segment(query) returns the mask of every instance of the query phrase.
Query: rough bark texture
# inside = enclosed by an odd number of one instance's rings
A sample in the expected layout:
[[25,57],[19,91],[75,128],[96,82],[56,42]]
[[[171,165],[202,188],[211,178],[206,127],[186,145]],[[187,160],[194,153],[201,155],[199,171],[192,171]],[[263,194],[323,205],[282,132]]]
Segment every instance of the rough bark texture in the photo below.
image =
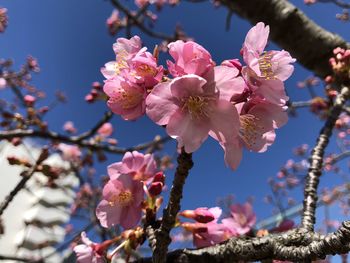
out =
[[[346,221],[337,231],[326,236],[310,232],[304,229],[295,229],[279,235],[269,235],[264,237],[247,239],[239,238],[233,238],[222,244],[206,248],[194,250],[188,249],[178,250],[168,253],[167,258],[167,263],[188,263],[192,262],[199,263],[220,263],[261,261],[272,258],[282,260],[288,260],[294,262],[309,262],[318,258],[325,258],[326,255],[347,253],[350,249],[349,245],[350,239],[350,221]],[[144,258],[136,261],[140,263],[148,263],[152,262],[152,258]]]
[[314,225],[316,221],[315,213],[316,209],[318,196],[317,195],[317,190],[319,183],[320,177],[322,174],[323,166],[323,162],[325,150],[328,144],[336,121],[341,113],[346,102],[348,100],[350,91],[348,87],[344,86],[341,90],[341,93],[337,97],[335,101],[330,114],[326,122],[321,131],[316,143],[316,145],[313,149],[312,154],[310,160],[310,165],[307,176],[304,189],[303,215],[302,220],[302,227],[303,227],[310,231],[314,231]]
[[332,54],[333,49],[339,46],[350,48],[350,44],[348,43],[338,35],[332,33],[324,29],[315,23],[300,10],[286,0],[221,0],[222,5],[226,6],[229,10],[235,13],[254,24],[261,21],[270,26],[271,33],[270,38],[281,47],[289,52],[304,66],[320,77],[324,77],[332,73],[328,61]]
[[159,229],[156,229],[152,234],[150,229],[147,230],[148,234],[149,234],[155,238],[155,240],[149,236],[150,244],[153,251],[153,263],[162,263],[166,261],[166,258],[169,244],[171,243],[170,232],[174,226],[176,221],[176,217],[181,208],[181,204],[180,203],[182,198],[185,181],[189,173],[189,170],[193,167],[192,154],[189,154],[182,150],[177,159],[178,166],[177,166],[173,181],[168,204],[167,205],[163,212],[163,216],[161,224]]

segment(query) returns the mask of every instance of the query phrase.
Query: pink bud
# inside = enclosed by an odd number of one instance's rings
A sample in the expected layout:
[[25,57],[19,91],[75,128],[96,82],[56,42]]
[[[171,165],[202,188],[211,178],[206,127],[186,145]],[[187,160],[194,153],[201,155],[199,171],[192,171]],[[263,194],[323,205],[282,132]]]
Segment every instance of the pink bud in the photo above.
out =
[[113,127],[111,123],[104,123],[98,130],[97,132],[100,136],[105,137],[106,137],[110,136],[113,132]]
[[165,182],[165,176],[163,172],[162,171],[157,173],[156,173],[153,179],[153,182],[161,182],[163,185]]
[[200,223],[208,223],[214,220],[215,218],[215,216],[205,207],[201,208],[198,208],[194,210],[186,210],[180,213],[181,216],[192,219]]
[[29,106],[33,106],[36,100],[37,99],[33,96],[29,95],[25,95],[24,98],[24,100],[28,107]]
[[85,96],[85,101],[89,103],[95,102],[94,101],[94,97],[90,94],[89,94]]
[[151,184],[148,190],[148,192],[149,192],[151,196],[158,196],[162,191],[163,187],[163,183],[159,182],[155,182],[151,183]]

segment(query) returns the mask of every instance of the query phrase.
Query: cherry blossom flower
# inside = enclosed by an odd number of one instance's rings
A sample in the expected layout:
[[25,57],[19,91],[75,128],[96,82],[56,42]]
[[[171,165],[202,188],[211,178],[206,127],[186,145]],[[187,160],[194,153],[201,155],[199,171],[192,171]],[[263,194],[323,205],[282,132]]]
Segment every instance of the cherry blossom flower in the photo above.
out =
[[237,236],[231,231],[229,231],[227,227],[223,224],[221,223],[211,222],[207,224],[206,225],[207,230],[202,232],[194,233],[193,236],[193,241],[194,245],[198,248],[206,247],[221,243],[234,236]]
[[74,145],[70,145],[62,143],[60,143],[57,148],[64,154],[62,156],[64,160],[71,161],[79,161],[82,154],[81,151],[78,146]]
[[[198,149],[203,142],[207,139],[209,132],[216,139],[221,142],[226,142],[229,138],[238,137],[239,125],[239,120],[237,112],[233,105],[228,101],[224,99],[220,100],[217,85],[224,90],[226,85],[232,80],[228,78],[217,82],[210,80],[208,81],[197,75],[190,74],[175,78],[171,81],[162,83],[157,85],[148,96],[146,100],[147,110],[147,115],[155,122],[160,125],[167,125],[166,130],[169,135],[177,139],[180,147],[184,147],[185,151],[189,153]],[[236,91],[232,89],[230,96]],[[241,91],[243,87],[236,87]],[[225,68],[234,70],[235,69],[227,67]]]
[[246,203],[242,205],[240,204],[235,204],[230,207],[231,213],[231,217],[226,218],[222,219],[222,223],[229,229],[240,235],[243,235],[247,233],[251,230],[253,226],[256,222],[256,216],[250,203],[246,201]]
[[118,38],[116,42],[113,45],[113,49],[116,55],[116,61],[113,61],[106,63],[104,68],[101,68],[101,71],[105,78],[110,79],[118,76],[123,69],[128,68],[128,61],[134,57],[136,53],[140,51],[142,45],[140,37],[136,36],[129,39],[123,38]]
[[109,97],[107,104],[113,113],[120,115],[123,119],[128,120],[134,120],[142,116],[145,112],[145,106],[146,90],[145,88],[133,83],[127,79],[120,77],[116,77],[106,81],[104,87],[104,91]]
[[113,132],[113,127],[111,123],[107,122],[108,123],[104,123],[97,131],[98,134],[103,137],[109,137]]
[[5,78],[0,77],[0,90],[4,89],[7,85],[7,82]]
[[242,50],[243,59],[248,66],[242,68],[242,74],[254,94],[263,98],[272,103],[283,106],[288,99],[285,92],[283,81],[289,78],[295,67],[290,64],[296,61],[293,59],[287,51],[269,51],[265,52],[264,50],[267,43],[269,32],[269,26],[265,26],[261,21],[258,24],[249,30],[245,39]]
[[0,7],[0,33],[4,32],[8,24],[8,22],[7,9],[2,7]]
[[129,64],[130,72],[127,72],[127,77],[134,82],[144,86],[146,88],[152,88],[161,81],[163,74],[163,66],[159,66],[158,68],[156,58],[150,53],[145,51],[145,49],[141,49],[131,60]]
[[265,46],[266,48],[269,32],[269,26],[265,26],[265,23],[259,22],[252,28],[248,32],[245,39],[242,50],[244,60],[248,66],[250,68],[254,71],[257,76],[268,80],[271,79],[278,79],[284,81],[289,78],[293,71],[295,67],[290,64],[296,61],[296,60],[292,58],[288,52],[283,50],[281,51],[272,51],[264,52]]
[[103,227],[110,227],[118,224],[127,229],[135,227],[141,218],[141,204],[143,200],[143,184],[141,181],[135,180],[128,174],[122,174],[115,178],[111,179],[104,187],[102,193],[103,199],[96,208],[96,215]]
[[286,94],[284,85],[282,81],[278,79],[266,79],[258,76],[253,70],[248,67],[243,67],[242,74],[253,94],[262,98],[266,100],[271,103],[278,105],[283,106],[285,105],[289,98]]
[[284,108],[267,102],[258,98],[254,98],[249,101],[243,105],[237,105],[237,107],[240,112],[240,136],[242,144],[248,149],[254,151],[258,152],[262,152],[266,151],[268,146],[269,146],[274,142],[275,136],[275,129],[282,127],[288,120],[288,116]]
[[118,162],[108,166],[108,173],[111,180],[117,179],[121,174],[127,174],[133,178],[134,180],[138,180],[147,181],[151,179],[155,176],[156,172],[156,163],[152,154],[147,154],[145,155],[136,151],[131,152],[126,152],[121,162]]
[[123,26],[122,20],[121,19],[119,15],[119,11],[116,9],[114,9],[110,16],[107,20],[106,23],[109,31],[111,35],[115,35],[118,32],[119,28]]
[[212,61],[210,53],[200,45],[192,41],[185,42],[179,39],[178,41],[170,43],[168,46],[169,50],[169,54],[174,58],[175,62],[167,61],[167,65],[170,72],[174,77],[182,76],[188,74],[195,74],[203,77],[208,71],[214,67],[214,62]]
[[83,242],[83,244],[77,245],[74,247],[74,251],[76,254],[78,263],[101,263],[105,262],[103,258],[103,253],[102,253],[96,249],[98,244],[93,242],[87,237],[85,232],[81,232],[81,238]]
[[70,133],[76,133],[77,131],[76,127],[75,127],[73,122],[71,121],[67,121],[63,126],[63,130]]

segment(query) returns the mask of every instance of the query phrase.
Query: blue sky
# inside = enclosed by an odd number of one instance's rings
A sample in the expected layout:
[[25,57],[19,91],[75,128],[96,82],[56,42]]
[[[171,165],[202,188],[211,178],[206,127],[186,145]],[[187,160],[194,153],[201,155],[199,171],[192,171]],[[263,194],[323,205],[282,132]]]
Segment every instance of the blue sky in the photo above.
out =
[[[71,120],[76,123],[80,132],[91,127],[107,109],[104,103],[89,105],[84,102],[84,97],[89,91],[92,82],[104,80],[99,69],[108,61],[113,60],[114,56],[112,45],[116,38],[109,35],[105,23],[112,10],[111,4],[107,1],[96,0],[74,1],[33,0],[29,1],[11,0],[13,1],[0,1],[0,5],[8,8],[9,26],[5,33],[0,36],[1,58],[14,58],[16,67],[24,62],[28,54],[38,58],[41,69],[40,75],[34,76],[34,83],[48,94],[49,102],[57,89],[63,90],[69,99],[68,103],[55,108],[49,116],[50,128],[60,132],[64,121]],[[290,118],[289,123],[278,131],[275,144],[264,154],[245,152],[240,166],[235,172],[225,167],[221,147],[214,141],[209,138],[194,155],[195,164],[187,181],[182,205],[183,209],[193,209],[200,206],[214,206],[218,197],[234,194],[238,202],[244,202],[248,196],[255,196],[254,206],[259,220],[271,214],[271,206],[267,205],[261,200],[269,190],[267,182],[268,177],[274,176],[278,170],[292,155],[292,148],[304,143],[313,145],[322,123],[309,113],[307,109],[300,109],[298,118]],[[171,33],[177,23],[181,24],[188,35],[193,36],[195,40],[211,52],[214,60],[218,63],[225,59],[237,57],[246,33],[250,27],[249,23],[235,16],[232,17],[230,30],[225,32],[225,22],[227,11],[223,8],[214,8],[208,3],[193,4],[184,2],[177,7],[166,7],[159,14],[159,20],[156,25],[157,30]],[[116,115],[112,122],[115,128],[115,136],[119,141],[121,146],[129,146],[150,140],[157,134],[164,134],[164,130],[145,117],[135,122],[126,122]],[[309,7],[304,5],[302,0],[294,0],[293,2],[324,27],[343,36],[348,41],[350,37],[349,25],[336,20],[334,14],[341,11],[332,5],[321,4]],[[295,87],[297,82],[312,74],[296,64],[295,74],[286,83],[286,87],[292,101],[307,99],[308,92]],[[159,42],[134,29],[133,34],[139,34],[146,46],[151,50]],[[122,156],[111,156],[107,162],[99,166],[100,172],[105,174],[105,167],[112,162],[119,161]],[[175,143],[168,143],[164,151],[172,155],[175,150]],[[334,178],[324,177],[324,185],[333,185]],[[170,171],[167,175],[170,183],[174,172]],[[271,43],[269,49],[278,48]],[[122,31],[116,37],[124,37]],[[319,87],[318,93],[323,94],[322,88]],[[302,193],[300,189],[296,194],[300,197]]]

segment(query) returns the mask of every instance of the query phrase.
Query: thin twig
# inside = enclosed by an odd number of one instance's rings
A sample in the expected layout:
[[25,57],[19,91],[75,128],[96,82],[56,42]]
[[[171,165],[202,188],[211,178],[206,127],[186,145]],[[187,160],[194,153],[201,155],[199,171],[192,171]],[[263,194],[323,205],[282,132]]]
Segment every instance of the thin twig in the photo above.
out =
[[43,155],[44,151],[47,151],[47,149],[44,149],[38,158],[38,160],[36,162],[29,170],[22,174],[22,178],[12,191],[7,195],[2,203],[1,202],[0,209],[0,216],[2,215],[5,210],[14,198],[25,186],[27,182],[32,176],[36,171],[38,167],[47,157],[47,155],[44,159]]
[[83,133],[76,138],[77,141],[81,141],[94,135],[102,125],[106,123],[113,117],[113,113],[111,111],[107,111],[109,112],[106,112],[101,120],[97,123],[96,124],[93,128],[88,131]]
[[111,2],[116,8],[124,13],[140,30],[152,37],[164,40],[166,40],[170,41],[175,40],[175,37],[158,32],[153,31],[148,28],[134,15],[124,6],[117,0],[111,0]]
[[68,143],[77,145],[83,148],[86,148],[97,151],[101,150],[107,152],[119,154],[123,154],[128,151],[136,150],[137,151],[146,149],[155,144],[159,145],[166,142],[171,139],[168,135],[158,140],[149,142],[132,147],[125,148],[121,148],[113,146],[97,143],[86,140],[80,141],[78,137],[72,136],[72,137],[59,134],[55,132],[49,131],[44,131],[32,130],[30,129],[26,130],[16,129],[18,130],[4,131],[0,131],[0,139],[11,139],[16,137],[23,138],[28,137],[37,138],[50,139],[56,141]]

